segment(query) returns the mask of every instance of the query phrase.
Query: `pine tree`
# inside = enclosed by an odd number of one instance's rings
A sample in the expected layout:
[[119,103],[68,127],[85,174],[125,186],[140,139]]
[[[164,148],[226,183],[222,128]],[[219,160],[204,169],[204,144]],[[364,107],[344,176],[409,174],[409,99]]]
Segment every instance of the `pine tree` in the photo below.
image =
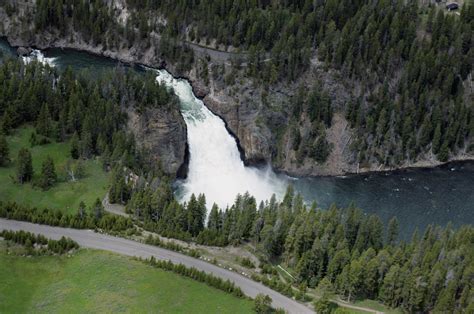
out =
[[5,137],[6,136],[4,136],[0,134],[0,166],[4,166],[10,161],[9,154],[9,148],[8,143]]
[[438,153],[441,145],[441,125],[439,124],[437,124],[433,137],[432,144],[433,153],[436,154]]
[[95,219],[97,220],[101,219],[104,213],[104,208],[102,203],[99,198],[97,198],[92,208],[92,212],[94,216]]
[[82,133],[81,144],[81,155],[82,157],[87,159],[91,157],[93,153],[93,147],[92,136],[90,132],[83,131],[85,132]]
[[312,152],[311,153],[311,157],[319,163],[323,163],[326,161],[330,154],[331,150],[331,146],[327,140],[326,137],[326,133],[323,126],[320,126],[320,134],[318,138],[314,143],[311,148]]
[[11,116],[10,110],[8,108],[4,113],[0,120],[0,134],[4,134],[6,135],[10,133],[10,131],[13,127],[13,119]]
[[448,142],[446,139],[442,145],[437,155],[438,159],[442,162],[446,162],[449,158],[449,149]]
[[399,265],[393,265],[385,277],[382,284],[380,292],[380,297],[384,302],[386,304],[393,307],[398,307],[400,300],[402,291],[400,286],[400,275],[401,271]]
[[213,230],[211,231],[216,231],[220,229],[222,224],[221,218],[218,206],[214,203],[210,212],[208,220],[208,229]]
[[109,199],[111,203],[115,203],[124,204],[130,199],[131,193],[129,186],[125,183],[125,174],[121,165],[117,165],[114,169],[112,176],[112,184],[109,193]]
[[86,206],[84,202],[82,201],[81,201],[78,208],[78,217],[81,219],[85,218],[86,214],[87,214],[86,211]]
[[431,119],[429,115],[426,115],[422,125],[421,127],[420,146],[423,147],[427,146],[430,143],[432,131]]
[[25,148],[21,148],[18,153],[17,166],[16,177],[18,181],[18,182],[22,184],[31,180],[33,176],[33,171],[32,158],[31,154],[29,150]]
[[395,217],[393,217],[389,222],[387,232],[387,242],[386,240],[387,245],[394,245],[398,238],[399,226],[399,224],[398,219]]
[[53,159],[49,156],[48,155],[42,165],[42,167],[39,186],[43,188],[43,189],[47,189],[54,185],[54,184],[57,180],[57,176],[56,173]]
[[255,297],[254,302],[254,309],[257,314],[264,314],[271,313],[271,307],[272,299],[267,295],[261,294],[259,294]]
[[197,199],[193,193],[187,205],[187,222],[188,226],[187,230],[192,234],[190,235],[196,236],[199,232],[203,230],[204,226],[204,222],[206,215],[205,197],[202,193]]
[[48,137],[51,135],[51,131],[52,121],[49,110],[48,106],[45,102],[42,107],[40,111],[36,125],[36,130],[38,134]]
[[330,301],[328,296],[325,292],[322,297],[314,302],[314,308],[316,312],[316,313],[323,314],[330,314],[334,312],[334,306]]
[[79,140],[79,138],[77,132],[75,132],[71,140],[71,146],[70,153],[72,158],[74,159],[78,159],[80,155]]

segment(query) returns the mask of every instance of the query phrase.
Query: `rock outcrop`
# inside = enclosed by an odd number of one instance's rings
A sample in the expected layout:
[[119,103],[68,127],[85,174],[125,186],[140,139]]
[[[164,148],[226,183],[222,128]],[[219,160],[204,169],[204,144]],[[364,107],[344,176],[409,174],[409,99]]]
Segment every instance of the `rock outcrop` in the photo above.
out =
[[22,47],[18,47],[17,52],[18,55],[21,56],[26,56],[30,54],[32,50],[30,49],[32,48]]
[[187,140],[186,125],[178,110],[171,110],[156,108],[148,108],[139,114],[133,110],[128,110],[128,129],[133,132],[138,143],[151,152],[153,158],[160,163],[162,169],[165,173],[177,175],[180,174],[180,168],[185,166],[186,158],[186,144]]
[[214,94],[209,94],[204,97],[204,102],[212,112],[221,117],[225,121],[228,131],[235,137],[245,163],[253,165],[271,161],[271,145],[269,135],[257,126],[256,121],[259,114],[258,110],[249,103],[238,103],[233,99],[224,95],[218,96]]

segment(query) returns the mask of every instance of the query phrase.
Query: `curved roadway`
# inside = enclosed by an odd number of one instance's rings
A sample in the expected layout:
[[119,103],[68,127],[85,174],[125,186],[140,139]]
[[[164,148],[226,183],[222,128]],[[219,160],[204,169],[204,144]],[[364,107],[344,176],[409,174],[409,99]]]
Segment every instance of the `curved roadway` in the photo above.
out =
[[281,308],[290,313],[313,313],[309,308],[263,285],[234,272],[227,270],[206,262],[172,251],[126,239],[97,233],[91,230],[83,230],[48,226],[19,221],[2,219],[0,217],[0,230],[12,230],[16,231],[21,230],[28,231],[37,234],[41,234],[52,239],[58,239],[63,236],[71,238],[83,247],[110,251],[120,254],[145,258],[149,258],[153,255],[156,259],[169,260],[174,263],[180,263],[188,267],[194,267],[198,269],[214,275],[223,279],[228,279],[240,287],[245,294],[254,298],[257,294],[262,293],[270,296],[273,300],[272,305],[277,308]]

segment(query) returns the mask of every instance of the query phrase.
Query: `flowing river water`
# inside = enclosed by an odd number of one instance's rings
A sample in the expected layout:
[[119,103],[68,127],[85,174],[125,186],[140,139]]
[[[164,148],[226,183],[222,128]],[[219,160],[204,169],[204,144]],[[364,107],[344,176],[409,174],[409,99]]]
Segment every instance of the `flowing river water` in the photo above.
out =
[[[238,193],[250,192],[258,200],[267,200],[274,192],[279,199],[283,195],[287,185],[291,183],[307,202],[316,201],[320,207],[325,208],[334,203],[339,206],[346,206],[353,202],[367,213],[377,213],[385,222],[395,215],[399,219],[402,238],[408,238],[415,228],[422,230],[429,224],[445,225],[450,221],[455,226],[474,223],[474,162],[457,162],[430,169],[412,169],[381,173],[375,173],[337,177],[291,178],[281,174],[275,174],[269,167],[261,168],[245,167],[240,157],[235,139],[228,133],[222,120],[211,112],[193,93],[190,85],[187,81],[173,78],[168,72],[161,70],[146,69],[157,73],[157,80],[173,89],[180,101],[181,111],[187,125],[190,154],[188,178],[177,182],[176,195],[185,202],[191,194],[205,193],[208,205],[215,202],[223,208],[232,203]],[[116,67],[118,62],[110,59],[72,50],[49,49],[43,52],[37,52],[35,57],[59,68],[71,67],[76,70],[89,69],[96,72]],[[0,52],[4,55],[14,55],[14,51],[3,39],[0,43]]]

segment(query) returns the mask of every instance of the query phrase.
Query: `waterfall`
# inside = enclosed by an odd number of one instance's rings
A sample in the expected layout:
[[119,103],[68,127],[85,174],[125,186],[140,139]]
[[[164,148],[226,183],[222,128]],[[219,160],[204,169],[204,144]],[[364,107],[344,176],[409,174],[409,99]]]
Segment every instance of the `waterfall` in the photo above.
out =
[[191,85],[186,80],[176,79],[165,70],[158,70],[157,81],[173,89],[180,102],[181,111],[187,126],[190,155],[189,171],[187,179],[182,181],[178,194],[182,201],[187,201],[192,194],[205,194],[208,207],[215,203],[222,209],[233,203],[237,195],[248,192],[256,198],[257,202],[268,199],[275,193],[279,199],[286,189],[286,180],[278,176],[268,167],[262,168],[246,167],[241,159],[236,141],[228,132],[222,119],[212,113],[193,93]]
[[[243,194],[248,191],[258,202],[268,200],[274,193],[279,200],[286,190],[286,179],[275,174],[270,167],[258,168],[246,167],[241,159],[236,141],[228,132],[222,119],[213,114],[193,93],[191,85],[185,80],[175,78],[165,70],[146,69],[157,72],[157,81],[164,84],[173,90],[179,99],[181,112],[187,125],[187,133],[190,155],[189,169],[187,178],[179,182],[177,195],[182,202],[189,200],[191,195],[205,194],[208,207],[215,203],[222,209],[233,204],[238,193]],[[61,61],[56,58],[47,58],[40,50],[35,50],[28,56],[22,58],[27,64],[33,60],[52,66]]]

